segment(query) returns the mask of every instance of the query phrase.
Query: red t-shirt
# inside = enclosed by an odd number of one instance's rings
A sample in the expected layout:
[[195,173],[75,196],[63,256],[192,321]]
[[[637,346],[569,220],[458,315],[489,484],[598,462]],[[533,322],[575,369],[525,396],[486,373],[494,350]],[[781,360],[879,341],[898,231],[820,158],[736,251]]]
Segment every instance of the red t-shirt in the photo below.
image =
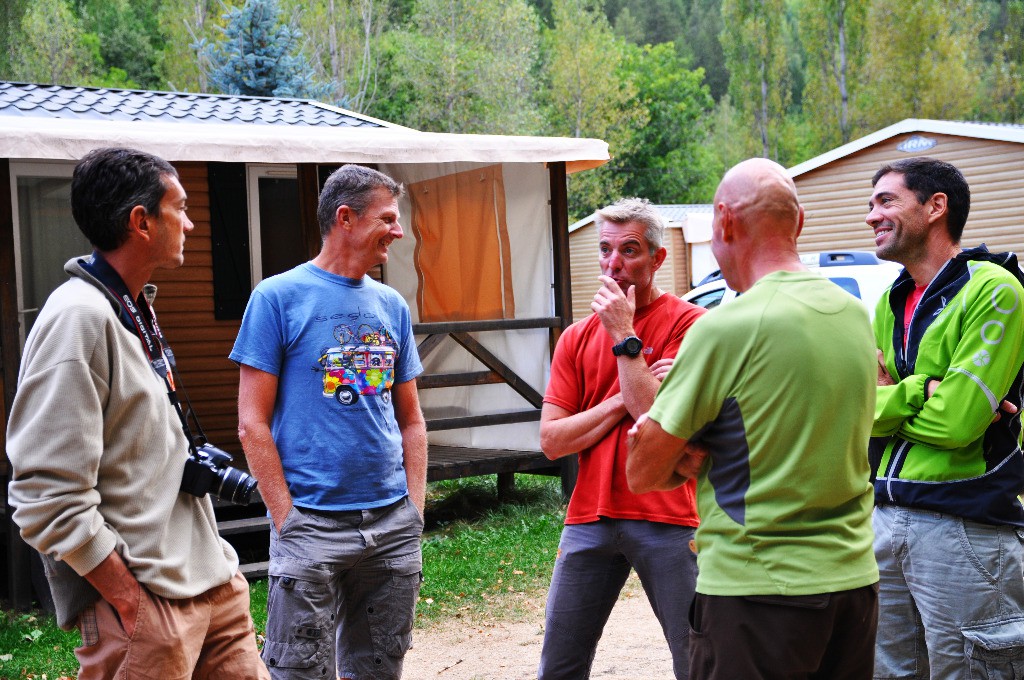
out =
[[915,285],[914,289],[908,296],[905,303],[904,320],[904,327],[903,344],[905,350],[907,345],[907,338],[913,314],[917,307],[921,298],[927,287],[925,286]]
[[[699,523],[695,500],[695,480],[691,479],[681,487],[669,492],[656,491],[638,495],[629,491],[625,472],[627,432],[635,421],[628,414],[597,445],[579,453],[579,472],[575,489],[570,500],[565,524],[577,524],[597,521],[599,517],[644,520],[695,527]],[[544,400],[576,414],[592,408],[620,391],[617,361],[611,350],[614,343],[595,313],[569,327],[560,338],[552,360],[551,375]],[[662,358],[675,356],[686,331],[705,310],[666,293],[635,313],[633,326],[644,347],[642,355],[648,365]]]

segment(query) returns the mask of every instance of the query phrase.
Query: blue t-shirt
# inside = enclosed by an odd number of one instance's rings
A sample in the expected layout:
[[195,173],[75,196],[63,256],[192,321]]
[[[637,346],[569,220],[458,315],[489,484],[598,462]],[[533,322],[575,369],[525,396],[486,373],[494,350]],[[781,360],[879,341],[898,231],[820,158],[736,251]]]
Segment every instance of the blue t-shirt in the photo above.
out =
[[391,385],[412,380],[423,371],[413,336],[409,306],[396,291],[367,277],[357,280],[335,275],[308,263],[262,281],[252,293],[230,359],[277,376],[280,380],[271,427],[294,504],[320,510],[351,510],[387,506],[408,494],[401,437],[391,398]]

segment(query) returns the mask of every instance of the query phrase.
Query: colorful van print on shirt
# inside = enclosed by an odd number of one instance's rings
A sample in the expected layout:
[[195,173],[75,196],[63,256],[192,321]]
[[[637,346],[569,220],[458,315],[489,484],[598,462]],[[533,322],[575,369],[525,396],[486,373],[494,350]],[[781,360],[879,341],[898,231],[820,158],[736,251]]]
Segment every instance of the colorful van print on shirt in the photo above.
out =
[[323,372],[323,397],[334,397],[342,406],[356,403],[360,396],[377,395],[386,403],[390,401],[390,389],[394,382],[394,370],[397,351],[397,343],[384,325],[377,329],[362,323],[355,330],[346,325],[335,326],[333,335],[340,345],[326,349],[317,362]]

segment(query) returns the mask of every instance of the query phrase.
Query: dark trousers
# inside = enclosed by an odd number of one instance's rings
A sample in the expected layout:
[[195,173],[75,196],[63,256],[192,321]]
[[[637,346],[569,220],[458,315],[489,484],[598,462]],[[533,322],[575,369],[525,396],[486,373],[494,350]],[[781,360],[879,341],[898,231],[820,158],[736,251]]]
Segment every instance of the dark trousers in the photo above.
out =
[[713,596],[697,593],[690,614],[690,677],[694,680],[864,680],[872,678],[878,610],[878,585],[874,584],[853,590],[803,596]]
[[689,629],[686,618],[693,595],[697,573],[696,556],[690,546],[695,528],[646,521],[603,518],[596,522],[564,526],[546,606],[545,632],[538,675],[539,680],[582,680],[589,677],[599,639],[631,569],[635,569],[662,628],[673,658],[674,677],[678,680],[688,680],[687,669]]

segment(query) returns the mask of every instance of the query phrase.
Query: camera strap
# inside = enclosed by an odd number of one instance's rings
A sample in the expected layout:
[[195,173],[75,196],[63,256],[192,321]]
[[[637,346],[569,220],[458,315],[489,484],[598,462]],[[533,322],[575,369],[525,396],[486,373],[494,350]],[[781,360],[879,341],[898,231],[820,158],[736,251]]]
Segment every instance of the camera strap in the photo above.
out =
[[[110,291],[121,307],[119,317],[124,326],[131,330],[140,338],[144,351],[151,366],[157,375],[165,384],[168,396],[178,415],[188,442],[190,453],[193,457],[198,457],[195,440],[177,395],[174,373],[175,362],[173,354],[159,327],[155,312],[143,292],[134,300],[119,274],[102,257],[99,253],[94,252],[90,261],[80,261],[81,265]],[[205,435],[196,420],[199,432],[205,443]]]

